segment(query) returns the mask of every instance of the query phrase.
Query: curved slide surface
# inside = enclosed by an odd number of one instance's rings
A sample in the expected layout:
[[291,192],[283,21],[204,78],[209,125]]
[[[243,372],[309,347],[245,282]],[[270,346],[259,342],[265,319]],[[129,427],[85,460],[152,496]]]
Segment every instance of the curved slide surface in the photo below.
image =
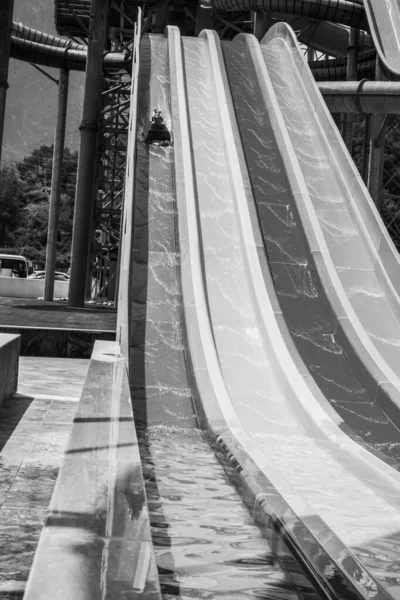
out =
[[[180,38],[177,28],[168,28],[167,38],[149,36],[143,43],[138,124],[139,136],[151,108],[161,105],[173,132],[174,145],[161,162],[156,148],[138,147],[131,294],[131,384],[138,420],[169,420],[190,428],[196,425],[191,407],[193,398],[199,424],[207,428],[239,468],[243,485],[265,527],[284,531],[284,538],[313,576],[323,597],[387,599],[400,596],[396,563],[400,547],[400,476],[396,462],[371,447],[365,427],[376,428],[378,440],[389,439],[396,448],[400,443],[396,424],[399,388],[396,374],[366,333],[356,307],[352,306],[327,243],[314,197],[315,187],[326,175],[324,163],[316,164],[308,144],[301,158],[295,141],[318,127],[317,149],[326,148],[328,118],[318,105],[309,88],[277,84],[280,76],[288,77],[288,65],[296,69],[296,46],[288,28],[277,27],[261,47],[253,36],[240,36],[222,48],[215,32],[204,31],[199,38]],[[373,270],[395,322],[397,315],[396,283],[384,266],[395,259],[382,235],[369,239],[357,204],[340,200],[359,228],[354,235],[373,258]],[[163,201],[165,219],[151,219],[151,211]],[[292,86],[300,107],[296,114],[290,116]],[[142,290],[160,286],[155,304]],[[332,160],[339,161],[343,147],[336,141]],[[176,219],[168,208],[173,192],[177,209]],[[363,406],[349,419],[354,398]],[[305,64],[297,80],[310,75]],[[303,312],[309,322],[300,322]],[[281,55],[285,63],[274,62]],[[344,176],[350,177],[343,162]]]
[[[315,264],[326,293],[330,285],[329,300],[336,317],[336,337],[340,339],[343,333],[365,368],[365,372],[353,362],[353,369],[369,392],[370,400],[362,399],[359,387],[342,380],[342,385],[359,398],[361,410],[364,402],[373,403],[375,409],[381,409],[398,429],[400,424],[398,363],[399,359],[400,337],[398,282],[399,258],[368,193],[334,125],[289,29],[278,25],[265,39],[262,51],[281,114],[284,120],[293,155],[285,154],[286,166],[294,170],[301,185],[301,194],[296,203],[305,227],[310,227],[315,238],[307,237],[313,246],[310,264]],[[328,339],[335,332],[325,327],[322,320],[313,326],[320,338]],[[317,365],[322,363],[319,356],[313,371],[319,370],[318,377],[324,377],[323,371]],[[345,410],[336,392],[332,397],[340,401],[335,404]],[[367,418],[375,423],[378,419],[371,413]],[[339,345],[336,349],[332,347],[331,352],[342,352]],[[372,423],[366,433],[371,438]],[[394,439],[385,434],[382,441]],[[351,355],[351,347],[343,352]],[[345,370],[341,368],[337,371],[339,376]],[[398,451],[393,450],[393,454],[398,458]],[[325,374],[327,380],[333,379]]]
[[386,0],[383,2],[380,0],[364,0],[364,6],[372,36],[382,66],[387,75],[391,75],[400,76],[400,5],[399,0]]
[[[266,487],[260,489],[257,497],[273,496],[295,511],[296,519],[280,514],[281,520],[296,538],[295,520],[346,576],[354,594],[368,597],[371,585],[375,596],[385,598],[400,592],[397,581],[388,568],[400,547],[399,489],[400,475],[382,457],[368,450],[330,406],[324,393],[307,370],[300,352],[294,343],[286,325],[287,312],[281,307],[270,271],[255,204],[256,188],[240,138],[253,121],[260,126],[253,133],[266,148],[270,162],[292,144],[281,115],[274,127],[275,140],[264,137],[265,114],[275,119],[280,110],[270,79],[270,96],[255,89],[268,77],[259,45],[251,49],[249,37],[233,42],[234,52],[244,60],[238,71],[248,73],[245,85],[260,102],[253,107],[245,106],[238,127],[223,55],[216,34],[204,31],[199,38],[180,38],[174,28],[169,28],[169,51],[176,59],[171,86],[179,231],[186,354],[197,395],[198,419],[235,452],[244,453],[245,465],[250,461]],[[276,218],[290,223],[292,216],[283,196],[285,185],[279,180],[270,185],[270,194],[276,198]],[[288,295],[301,288],[309,283],[305,259],[293,265]],[[364,354],[351,348],[359,371],[347,376],[362,381],[370,365],[363,362]],[[344,326],[343,338],[350,347],[355,343]],[[266,171],[265,157],[260,154],[253,159]],[[329,332],[325,339],[335,348],[335,332]],[[296,202],[301,200],[301,191],[295,188],[290,190]],[[232,82],[228,53],[224,52],[229,78]],[[328,296],[327,307],[332,290],[321,287],[321,292]],[[303,229],[304,235],[316,238],[311,229]],[[304,538],[300,535],[300,544],[305,552]],[[385,427],[398,431],[386,420]]]

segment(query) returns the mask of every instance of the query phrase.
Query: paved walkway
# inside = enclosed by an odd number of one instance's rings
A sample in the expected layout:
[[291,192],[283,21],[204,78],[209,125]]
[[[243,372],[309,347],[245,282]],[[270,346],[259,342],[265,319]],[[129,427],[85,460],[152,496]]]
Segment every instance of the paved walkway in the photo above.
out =
[[69,436],[81,391],[87,372],[89,360],[75,359],[21,357],[18,392],[0,411],[0,600],[22,597],[25,586],[59,468]]

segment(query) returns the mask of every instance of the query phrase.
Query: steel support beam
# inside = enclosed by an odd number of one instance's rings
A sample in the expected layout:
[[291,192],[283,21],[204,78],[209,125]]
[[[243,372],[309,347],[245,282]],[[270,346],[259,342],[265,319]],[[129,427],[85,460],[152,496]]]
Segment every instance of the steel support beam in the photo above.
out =
[[196,15],[196,20],[195,35],[198,36],[202,30],[207,29],[213,29],[213,9],[210,1],[206,0],[199,0]]
[[[373,200],[378,210],[380,211],[381,205],[381,195],[383,179],[384,155],[385,143],[386,115],[380,114],[372,116],[371,123],[370,150],[369,154],[368,173],[368,189]],[[376,80],[381,82],[384,77],[379,65],[379,60],[377,57],[376,68]]]
[[311,47],[309,47],[307,51],[307,60],[309,63],[315,60],[315,50]]
[[155,16],[155,26],[154,33],[163,33],[165,28],[168,24],[168,0],[159,0],[156,5]]
[[13,19],[14,0],[1,0],[0,13],[0,163],[1,161],[5,115],[7,90],[9,86],[8,81],[9,60],[10,54],[11,38]]
[[[354,28],[350,28],[349,37],[347,72],[347,81],[355,81],[357,78],[357,69],[359,49],[359,30]],[[354,116],[351,112],[344,115],[343,124],[343,134],[342,132],[343,139],[350,153],[352,153],[353,141],[353,134]]]
[[101,99],[101,94],[103,87],[103,53],[106,48],[109,5],[109,0],[92,0],[91,4],[86,71],[85,76],[84,96],[82,121],[80,127],[80,146],[75,201],[71,258],[71,272],[69,292],[69,306],[83,306],[85,299],[87,263],[89,252],[89,233],[94,203],[94,187],[97,153],[97,145]]
[[124,76],[120,78],[106,78],[105,83],[105,88],[102,94],[102,104],[99,145],[101,151],[98,187],[99,191],[96,209],[96,217],[93,229],[96,233],[96,239],[93,245],[93,254],[90,266],[96,265],[96,296],[99,301],[113,301],[115,297],[114,290],[116,280],[113,276],[120,243],[120,223],[125,176],[126,154],[129,119],[130,97],[130,79]]
[[253,11],[253,17],[254,21],[253,32],[254,35],[260,42],[268,30],[270,26],[270,22],[271,20],[270,16],[270,12],[265,10]]
[[366,186],[368,183],[368,175],[369,153],[369,148],[371,133],[371,125],[372,115],[368,113],[365,117],[363,148],[362,178]]
[[54,142],[52,172],[51,189],[49,212],[47,243],[46,254],[44,296],[44,300],[49,301],[53,301],[54,287],[54,277],[56,264],[60,202],[61,192],[62,171],[65,139],[69,77],[69,73],[66,69],[61,69],[59,78],[58,101],[58,108]]

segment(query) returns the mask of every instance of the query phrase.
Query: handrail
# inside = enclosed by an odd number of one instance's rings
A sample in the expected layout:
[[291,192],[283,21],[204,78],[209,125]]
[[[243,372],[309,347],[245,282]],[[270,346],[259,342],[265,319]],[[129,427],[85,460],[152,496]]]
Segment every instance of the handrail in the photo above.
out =
[[132,68],[131,103],[130,108],[129,127],[126,163],[123,208],[121,222],[119,282],[117,304],[118,308],[117,317],[117,339],[121,346],[122,353],[128,360],[129,348],[130,303],[129,299],[131,275],[131,260],[133,225],[134,207],[134,180],[136,157],[137,120],[138,102],[138,86],[140,62],[141,16],[141,8],[138,8],[138,17],[135,28]]

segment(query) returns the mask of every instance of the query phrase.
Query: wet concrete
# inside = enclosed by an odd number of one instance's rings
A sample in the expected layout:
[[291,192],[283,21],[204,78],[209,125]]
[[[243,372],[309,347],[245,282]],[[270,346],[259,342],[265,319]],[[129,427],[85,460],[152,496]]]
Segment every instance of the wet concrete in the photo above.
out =
[[68,440],[89,361],[69,359],[46,359],[22,357],[20,361],[18,391],[0,411],[0,598],[22,597],[54,486]]

